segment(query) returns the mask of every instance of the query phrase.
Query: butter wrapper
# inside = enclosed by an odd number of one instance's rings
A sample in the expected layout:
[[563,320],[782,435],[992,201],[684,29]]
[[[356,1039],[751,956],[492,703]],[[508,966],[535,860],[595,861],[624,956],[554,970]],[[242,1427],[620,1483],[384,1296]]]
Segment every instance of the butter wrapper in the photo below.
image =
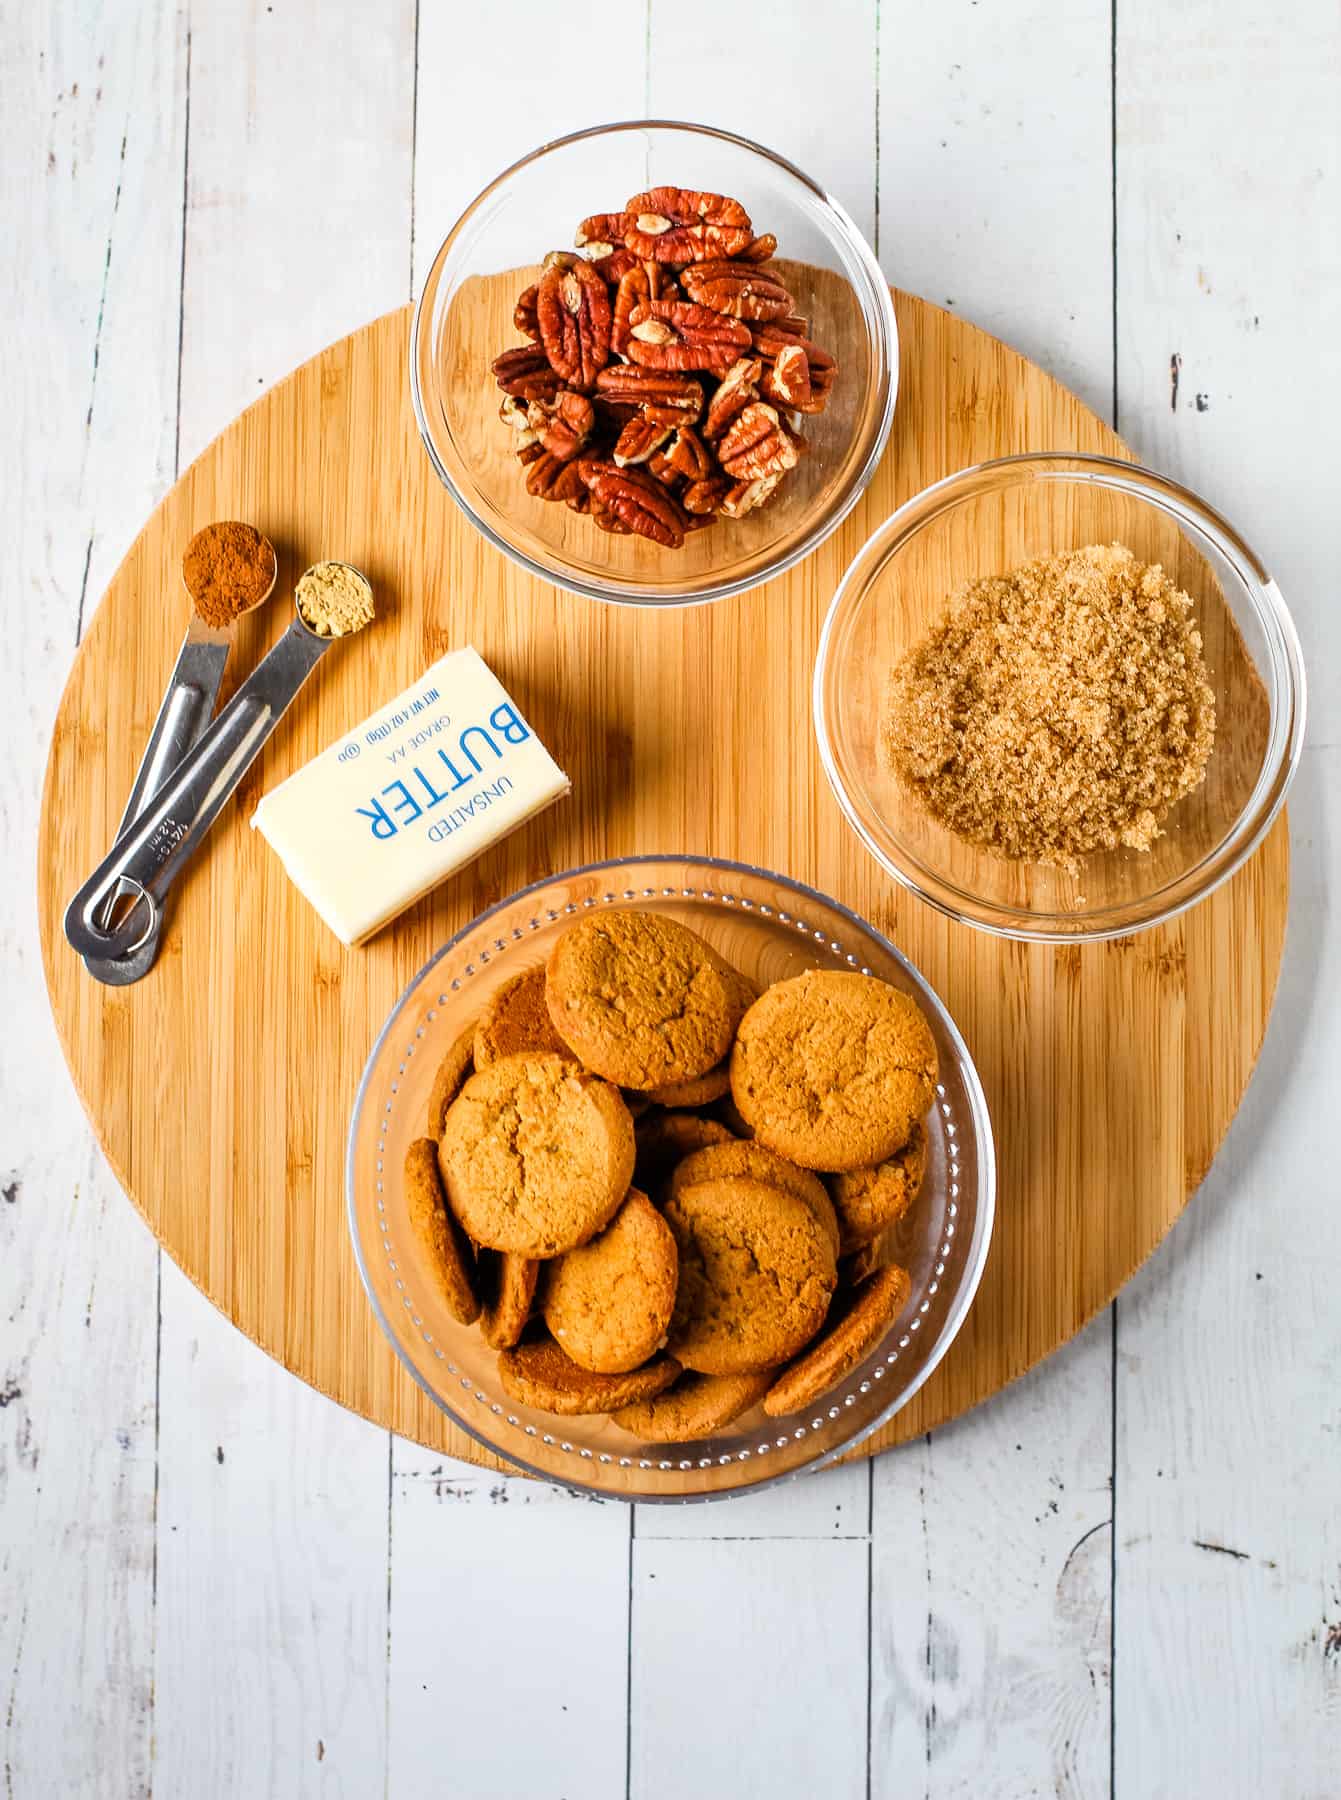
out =
[[260,800],[251,821],[279,855],[291,879],[343,943],[356,944],[368,938],[437,884],[569,791],[571,783],[533,732],[500,682],[473,647],[453,651],[431,666],[415,684],[342,737]]

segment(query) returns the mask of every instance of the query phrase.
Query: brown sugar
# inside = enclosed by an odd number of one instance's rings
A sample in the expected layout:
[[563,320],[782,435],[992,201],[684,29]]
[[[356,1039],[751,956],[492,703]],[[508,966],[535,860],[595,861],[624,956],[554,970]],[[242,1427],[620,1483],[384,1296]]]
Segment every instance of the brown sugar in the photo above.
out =
[[1007,574],[974,579],[952,596],[948,615],[895,665],[888,678],[880,736],[880,760],[938,821],[960,836],[1009,858],[1054,864],[1075,873],[1083,856],[1121,846],[1147,852],[1174,804],[1201,783],[1213,743],[1217,715],[1191,599],[1158,566],[1141,564],[1125,546],[1113,543],[1034,560]]

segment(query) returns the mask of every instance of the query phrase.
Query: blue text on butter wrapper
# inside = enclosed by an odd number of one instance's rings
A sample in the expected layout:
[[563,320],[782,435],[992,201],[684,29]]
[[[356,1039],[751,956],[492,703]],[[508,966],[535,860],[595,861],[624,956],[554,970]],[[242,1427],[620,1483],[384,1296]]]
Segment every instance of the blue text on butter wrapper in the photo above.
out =
[[[516,746],[530,740],[530,730],[510,703],[502,703],[489,714],[488,726],[475,724],[461,730],[454,751],[439,747],[427,761],[427,767],[417,762],[405,775],[380,789],[380,796],[370,796],[368,805],[355,808],[358,815],[368,820],[372,837],[386,842],[458,793],[484,771],[480,758],[490,752],[500,762],[506,754],[501,744]],[[466,816],[475,811],[477,797],[487,803],[503,791],[495,782],[498,794],[483,790],[464,810]],[[454,808],[447,832],[430,827],[429,836],[443,836],[463,822]]]

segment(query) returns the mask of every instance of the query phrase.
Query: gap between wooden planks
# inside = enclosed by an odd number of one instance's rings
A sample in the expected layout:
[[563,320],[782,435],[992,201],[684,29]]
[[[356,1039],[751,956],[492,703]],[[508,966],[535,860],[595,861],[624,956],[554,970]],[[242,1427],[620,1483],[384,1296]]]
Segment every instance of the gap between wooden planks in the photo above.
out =
[[[809,680],[821,619],[843,567],[878,520],[931,480],[990,456],[1050,447],[1126,453],[1114,433],[1033,364],[955,316],[900,294],[901,396],[892,445],[865,498],[838,534],[789,576],[713,608],[658,612],[594,607],[521,574],[476,535],[435,480],[416,434],[405,380],[409,309],[392,313],[326,349],[251,407],[202,454],[150,519],[110,586],[74,665],[55,726],[43,803],[38,884],[44,959],[56,1023],[79,1091],[114,1170],[170,1255],[238,1327],[308,1382],[378,1423],[451,1455],[500,1467],[432,1406],[394,1361],[362,1293],[344,1225],[343,1156],[349,1109],[368,1048],[394,1000],[436,947],[480,910],[542,872],[649,849],[723,854],[799,877],[852,906],[900,944],[948,1001],[982,1072],[998,1137],[1000,1188],[996,1240],[978,1301],[946,1362],[867,1453],[924,1431],[990,1395],[1074,1334],[1158,1243],[1209,1165],[1259,1051],[1279,966],[1288,891],[1288,839],[1283,818],[1250,865],[1195,912],[1154,933],[1086,949],[1015,946],[954,926],[893,887],[847,830],[820,772],[810,729]],[[182,546],[198,525],[218,516],[250,517],[273,537],[287,583],[317,555],[341,554],[369,572],[386,606],[386,624],[326,667],[267,749],[179,888],[160,963],[149,980],[126,990],[95,988],[60,935],[63,904],[110,839],[184,622],[175,571]],[[574,797],[437,890],[365,950],[344,951],[292,888],[247,821],[258,797],[450,647],[469,641],[493,664],[574,779]],[[244,670],[285,625],[283,607],[241,624],[235,666]]]

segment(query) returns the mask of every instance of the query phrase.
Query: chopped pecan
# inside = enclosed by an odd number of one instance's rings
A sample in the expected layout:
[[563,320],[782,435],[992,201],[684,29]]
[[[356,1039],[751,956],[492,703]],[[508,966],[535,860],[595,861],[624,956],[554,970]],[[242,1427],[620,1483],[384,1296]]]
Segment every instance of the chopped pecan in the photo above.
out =
[[530,405],[512,394],[504,398],[499,410],[499,418],[515,436],[514,449],[519,451],[537,442],[538,434],[530,415]]
[[646,367],[723,374],[749,345],[749,328],[740,321],[727,318],[707,307],[679,301],[663,300],[640,303],[630,314],[631,331],[627,351],[634,362]]
[[777,239],[775,235],[768,233],[754,238],[740,251],[736,253],[738,259],[754,264],[766,263],[777,251]]
[[648,460],[646,467],[650,474],[661,484],[677,494],[684,484],[684,477],[673,465],[665,451],[659,451]]
[[542,344],[552,368],[565,383],[580,390],[589,390],[609,359],[611,323],[609,294],[604,282],[589,263],[576,259],[573,267],[565,268],[556,263],[545,270],[538,285],[537,312]]
[[692,482],[702,481],[711,473],[713,459],[699,435],[691,427],[683,426],[676,432],[674,440],[666,452],[667,460],[672,468]]
[[798,454],[790,433],[781,421],[775,408],[763,402],[752,402],[741,411],[718,446],[718,455],[722,468],[739,482],[779,475],[796,466]]
[[762,365],[760,358],[747,356],[739,359],[727,370],[721,383],[711,398],[703,428],[703,436],[711,441],[720,437],[743,408],[758,397],[758,386]]
[[680,497],[683,508],[689,515],[702,515],[715,513],[728,493],[734,486],[729,476],[718,473],[689,484]]
[[547,454],[537,439],[523,445],[515,451],[516,459],[524,469]]
[[766,504],[782,479],[781,473],[740,482],[732,486],[720,502],[718,510],[729,518],[738,519]]
[[536,307],[538,291],[538,284],[532,284],[519,297],[514,312],[514,327],[537,344],[541,340]]
[[609,255],[622,244],[633,222],[626,212],[597,214],[584,219],[578,228],[574,241],[577,247],[585,250],[593,258]]
[[603,369],[597,379],[597,397],[608,404],[644,407],[647,417],[657,423],[675,425],[695,422],[701,412],[704,398],[702,385],[690,375],[629,365],[618,365]]
[[595,502],[608,509],[634,532],[668,548],[678,548],[683,544],[685,532],[683,512],[673,496],[650,476],[640,471],[584,458],[578,466]]
[[624,209],[630,220],[622,241],[639,256],[681,265],[735,255],[754,239],[749,217],[737,201],[721,195],[663,185],[634,196]]
[[761,392],[768,399],[787,409],[804,409],[813,397],[809,362],[803,342],[785,344],[778,352],[772,363],[766,366],[761,381]]
[[539,433],[543,448],[563,461],[571,460],[584,446],[590,437],[595,421],[594,409],[591,400],[582,394],[562,389],[552,407],[544,409],[549,415]]
[[491,368],[498,385],[505,393],[527,399],[539,398],[550,399],[558,392],[559,378],[552,368],[544,351],[538,346],[528,345],[506,351],[493,360]]
[[617,467],[624,467],[647,462],[672,435],[673,426],[653,421],[640,412],[626,423],[615,445],[612,458]]
[[683,270],[682,284],[690,300],[737,319],[764,321],[790,315],[794,302],[788,290],[771,274],[748,264],[727,260],[717,260],[693,265]]

